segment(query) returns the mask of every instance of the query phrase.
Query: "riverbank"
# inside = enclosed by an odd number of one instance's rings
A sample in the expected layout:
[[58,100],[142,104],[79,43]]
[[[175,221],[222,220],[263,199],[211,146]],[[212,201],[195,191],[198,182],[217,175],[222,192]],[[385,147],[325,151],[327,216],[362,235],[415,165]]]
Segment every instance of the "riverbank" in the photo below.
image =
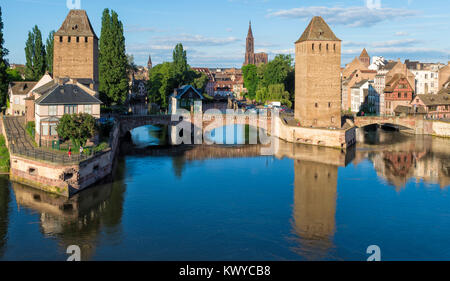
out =
[[9,174],[10,166],[10,156],[8,148],[6,144],[6,141],[4,136],[2,135],[0,135],[0,174]]

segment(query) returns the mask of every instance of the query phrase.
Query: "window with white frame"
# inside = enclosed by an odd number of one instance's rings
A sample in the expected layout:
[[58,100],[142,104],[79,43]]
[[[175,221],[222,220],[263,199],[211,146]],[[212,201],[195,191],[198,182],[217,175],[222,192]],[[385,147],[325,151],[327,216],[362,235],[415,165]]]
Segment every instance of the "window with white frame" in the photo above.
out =
[[49,105],[48,111],[48,115],[52,116],[56,116],[57,114],[57,106],[55,105],[51,105],[50,107]]
[[84,105],[84,113],[88,114],[92,114],[92,105]]

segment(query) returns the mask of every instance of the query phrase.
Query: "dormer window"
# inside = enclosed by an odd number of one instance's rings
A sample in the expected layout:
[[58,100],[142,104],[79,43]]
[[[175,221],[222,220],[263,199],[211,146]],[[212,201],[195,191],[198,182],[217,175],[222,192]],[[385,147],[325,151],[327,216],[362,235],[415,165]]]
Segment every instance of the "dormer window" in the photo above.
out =
[[72,28],[72,30],[77,30],[78,29],[78,25],[76,23]]

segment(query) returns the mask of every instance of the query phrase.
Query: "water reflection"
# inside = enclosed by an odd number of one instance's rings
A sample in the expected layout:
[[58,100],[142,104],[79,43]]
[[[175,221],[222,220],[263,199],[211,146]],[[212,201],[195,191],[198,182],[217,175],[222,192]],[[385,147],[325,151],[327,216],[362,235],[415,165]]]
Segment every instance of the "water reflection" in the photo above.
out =
[[10,191],[8,187],[9,181],[7,176],[0,176],[0,258],[3,256],[5,247],[7,242],[8,225],[9,219],[9,209],[10,195]]
[[13,182],[12,186],[15,196],[18,209],[25,208],[38,213],[41,233],[46,237],[57,239],[61,252],[65,252],[68,246],[73,245],[78,245],[81,249],[81,260],[91,260],[95,254],[96,248],[100,239],[99,235],[103,231],[107,232],[111,235],[120,239],[122,230],[120,225],[122,217],[123,209],[125,186],[120,178],[123,174],[124,166],[119,164],[115,169],[116,177],[114,182],[108,182],[108,180],[94,188],[88,189],[70,198],[62,197],[31,188],[22,184]]
[[[122,144],[121,155],[111,182],[96,186],[69,199],[57,197],[17,184],[12,185],[18,208],[32,210],[37,215],[41,237],[32,237],[38,242],[49,238],[57,242],[60,252],[64,254],[67,245],[82,245],[83,259],[181,259],[257,259],[261,260],[288,259],[326,260],[347,258],[360,259],[354,254],[369,243],[396,241],[391,247],[401,253],[403,243],[408,247],[413,243],[405,233],[413,233],[412,237],[424,237],[423,241],[446,240],[442,234],[450,230],[448,201],[445,197],[445,191],[450,182],[450,147],[447,140],[423,136],[411,136],[396,132],[374,131],[358,131],[359,144],[348,151],[275,141],[273,157],[261,157],[262,145],[167,146],[167,129],[148,126],[134,130],[131,142]],[[6,188],[0,188],[0,257],[11,258],[22,257],[5,246],[7,234],[17,223],[17,219],[11,219],[11,192]],[[447,256],[439,251],[441,242],[417,246],[421,250],[434,249],[430,255],[438,259]],[[424,182],[432,187],[428,190],[409,188],[407,197],[400,192],[413,181]],[[435,235],[429,224],[440,226]],[[0,184],[7,186],[9,181],[5,178]]]
[[408,181],[414,179],[418,182],[422,180],[427,183],[432,184],[439,184],[442,189],[450,185],[450,146],[447,139],[440,138],[436,138],[429,136],[411,136],[397,132],[373,131],[366,131],[360,130],[358,134],[358,149],[355,163],[358,163],[364,159],[369,159],[372,163],[379,177],[385,180],[399,190],[405,187]]

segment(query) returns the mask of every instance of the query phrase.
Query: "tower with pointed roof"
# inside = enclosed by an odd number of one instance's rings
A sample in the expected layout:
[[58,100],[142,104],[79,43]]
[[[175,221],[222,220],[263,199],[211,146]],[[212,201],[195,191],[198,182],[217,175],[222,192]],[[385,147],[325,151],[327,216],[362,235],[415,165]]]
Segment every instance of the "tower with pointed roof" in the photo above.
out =
[[54,35],[54,69],[53,78],[69,78],[83,80],[83,84],[89,84],[96,88],[98,81],[98,38],[93,29],[87,14],[85,10],[70,10],[65,20],[58,31]]
[[364,48],[362,52],[359,57],[359,59],[364,65],[364,66],[368,68],[370,65],[370,57],[366,49]]
[[252,31],[251,22],[249,22],[249,27],[248,34],[246,40],[246,49],[245,60],[244,65],[253,64],[255,64],[254,42],[254,39]]
[[337,38],[325,21],[320,17],[314,17],[300,38],[295,44],[295,118],[299,121],[301,126],[307,127],[328,128],[341,128],[341,103],[340,80],[341,48],[341,40]]

